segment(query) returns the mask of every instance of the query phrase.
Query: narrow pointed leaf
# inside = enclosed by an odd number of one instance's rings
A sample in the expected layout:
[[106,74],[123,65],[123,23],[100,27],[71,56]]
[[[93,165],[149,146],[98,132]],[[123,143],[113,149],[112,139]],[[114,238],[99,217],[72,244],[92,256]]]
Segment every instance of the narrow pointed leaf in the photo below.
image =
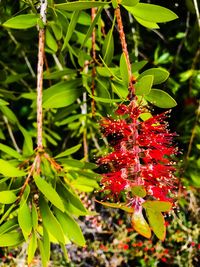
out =
[[34,180],[38,188],[51,203],[55,206],[62,211],[66,210],[65,209],[62,201],[60,197],[54,188],[46,181],[39,176],[34,176]]
[[9,191],[0,191],[0,203],[5,204],[10,204],[15,202],[17,198],[15,194],[11,191],[7,190]]
[[17,159],[20,159],[21,157],[21,156],[17,151],[10,147],[6,145],[0,143],[0,150],[13,157]]
[[78,224],[77,223],[69,214],[60,212],[59,210],[55,209],[56,216],[62,227],[64,233],[68,236],[70,240],[78,245],[83,246],[85,245],[85,240],[81,230]]
[[42,220],[43,224],[47,230],[55,239],[64,244],[65,242],[64,234],[62,229],[61,226],[58,221],[53,214],[45,200],[42,198],[40,198],[40,204],[39,202],[40,207],[40,211],[42,216]]
[[130,207],[125,206],[125,202],[123,206],[123,203],[118,204],[116,203],[103,202],[96,200],[95,201],[107,207],[113,208],[117,208],[125,211],[129,213],[133,213],[134,209]]
[[27,174],[24,171],[20,170],[9,163],[9,162],[2,159],[0,159],[0,173],[4,175],[4,176],[15,177],[19,177],[24,176]]
[[21,207],[21,204],[18,212],[18,220],[20,228],[21,228],[24,235],[24,238],[27,239],[31,232],[32,228],[32,219],[30,209],[27,203],[25,202]]
[[80,144],[78,145],[77,145],[66,150],[57,155],[55,158],[59,158],[68,156],[76,152],[80,149],[82,145]]
[[30,239],[28,247],[28,263],[29,265],[32,261],[34,257],[37,247],[37,238],[35,232],[33,231],[31,236]]
[[11,231],[13,232],[2,234],[0,237],[0,247],[3,247],[16,246],[20,244],[24,241],[24,238],[21,232],[15,231]]
[[73,11],[80,10],[89,9],[93,7],[97,7],[104,6],[109,3],[103,2],[87,1],[75,1],[77,2],[72,2],[60,4],[55,4],[54,7],[58,9],[60,9],[68,11]]
[[120,70],[121,76],[125,86],[127,86],[127,88],[128,88],[130,80],[128,68],[128,61],[127,63],[125,55],[123,52],[120,58]]
[[0,226],[0,235],[1,235],[7,232],[10,232],[14,229],[19,226],[17,221],[17,217],[15,217],[7,221],[3,224]]
[[70,39],[74,31],[79,17],[80,11],[74,11],[74,12],[70,21],[70,23],[68,27],[67,33],[65,37],[64,42],[62,49],[62,51],[67,47]]
[[114,47],[113,30],[113,26],[111,29],[106,36],[106,37],[103,44],[102,51],[103,55],[103,59],[107,65],[111,65],[109,64],[113,61],[112,60],[114,53]]
[[39,16],[35,14],[27,14],[23,15],[19,15],[12,18],[3,23],[3,26],[6,27],[16,29],[25,29],[36,26],[39,18]]

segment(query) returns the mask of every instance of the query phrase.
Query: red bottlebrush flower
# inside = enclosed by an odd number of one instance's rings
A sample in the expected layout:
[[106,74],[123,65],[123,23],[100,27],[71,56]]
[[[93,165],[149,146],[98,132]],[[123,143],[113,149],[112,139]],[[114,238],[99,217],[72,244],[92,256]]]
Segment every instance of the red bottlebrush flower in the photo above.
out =
[[168,112],[153,116],[145,121],[140,120],[140,116],[143,112],[141,107],[135,107],[133,101],[128,105],[119,105],[116,114],[118,115],[118,119],[107,118],[103,118],[101,122],[102,131],[105,137],[107,137],[109,143],[114,151],[98,160],[100,165],[105,165],[110,168],[110,172],[103,175],[101,183],[104,185],[104,190],[108,190],[112,194],[117,197],[122,192],[128,192],[127,198],[127,202],[134,205],[134,196],[131,192],[131,187],[137,185],[141,185],[146,189],[147,197],[160,200],[170,200],[170,192],[173,192],[176,187],[176,179],[174,175],[175,169],[174,163],[172,160],[172,156],[177,154],[177,149],[173,144],[173,138],[175,134],[169,132],[166,120]]

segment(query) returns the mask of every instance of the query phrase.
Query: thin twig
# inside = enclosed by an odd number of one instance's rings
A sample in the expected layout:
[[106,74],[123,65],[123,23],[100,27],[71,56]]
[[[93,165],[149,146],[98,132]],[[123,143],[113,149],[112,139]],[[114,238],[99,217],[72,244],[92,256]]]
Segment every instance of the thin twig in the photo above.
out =
[[[94,96],[95,92],[95,82],[96,70],[95,66],[96,58],[96,48],[95,50],[96,42],[96,37],[95,26],[92,32],[92,56],[93,60],[92,73],[92,85],[91,89],[92,93],[92,96]],[[91,11],[91,17],[92,23],[95,18],[96,14],[96,8],[92,8]],[[95,114],[95,102],[94,98],[92,98],[91,109],[92,107],[92,116],[96,115]]]
[[9,135],[12,141],[14,147],[18,153],[21,153],[21,150],[18,145],[15,138],[10,125],[6,116],[3,116],[3,119],[7,127]]
[[[45,37],[45,30],[46,29],[42,28],[40,29],[39,30],[39,35],[38,54],[38,58],[37,77],[37,148],[42,150],[43,149],[42,138],[43,123],[42,110],[42,105],[43,85],[43,73],[44,57]],[[41,18],[45,26],[46,22],[46,16],[47,4],[47,0],[41,0],[40,13]]]
[[20,199],[24,192],[24,191],[30,180],[32,175],[33,175],[34,171],[36,167],[36,165],[40,156],[41,155],[37,154],[32,164],[27,177],[21,189],[19,194],[19,198],[17,199]]
[[119,32],[122,49],[123,52],[126,59],[127,66],[128,70],[129,80],[129,90],[131,97],[131,98],[135,96],[135,89],[134,84],[136,80],[134,76],[132,74],[131,65],[129,57],[129,53],[128,52],[126,40],[124,31],[123,26],[120,9],[119,5],[115,10],[115,15],[117,20],[118,30]]

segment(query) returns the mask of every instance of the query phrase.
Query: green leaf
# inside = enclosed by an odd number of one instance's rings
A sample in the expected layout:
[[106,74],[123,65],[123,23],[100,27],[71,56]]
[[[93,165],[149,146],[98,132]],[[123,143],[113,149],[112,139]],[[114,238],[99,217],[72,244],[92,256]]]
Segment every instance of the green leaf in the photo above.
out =
[[11,109],[6,106],[0,106],[0,109],[5,116],[8,120],[10,122],[14,124],[19,122],[18,121],[18,120],[16,116],[12,111]]
[[131,190],[134,195],[139,197],[144,198],[146,195],[146,191],[144,187],[145,186],[139,185],[137,186],[133,186]]
[[150,29],[159,29],[160,28],[158,24],[154,22],[147,21],[136,16],[135,17],[136,21],[138,21],[138,23],[139,23],[143,26]]
[[178,17],[175,13],[168,9],[161,6],[152,4],[138,3],[137,5],[133,7],[129,7],[125,6],[126,9],[132,14],[138,18],[146,21],[158,23],[167,22],[178,18]]
[[81,84],[79,79],[77,79],[75,80],[67,81],[58,83],[52,86],[45,90],[44,89],[43,102],[43,107],[47,109],[52,108],[59,108],[68,106],[74,102],[79,96],[81,94],[81,90],[77,87]]
[[153,68],[149,69],[140,74],[138,79],[139,79],[147,75],[153,75],[154,79],[153,80],[153,85],[158,84],[160,84],[164,82],[168,79],[169,75],[169,72],[167,70],[160,68]]
[[107,207],[113,208],[117,208],[125,211],[129,213],[133,213],[134,209],[130,207],[128,207],[124,204],[126,203],[119,203],[121,204],[115,203],[103,202],[96,200],[95,201]]
[[60,158],[68,156],[76,152],[80,149],[82,145],[80,144],[77,145],[67,149],[64,151],[58,154],[55,158]]
[[28,247],[28,263],[29,265],[32,261],[34,257],[37,247],[37,238],[35,232],[33,231],[31,236],[30,239]]
[[143,236],[147,238],[150,238],[151,236],[151,230],[142,213],[142,209],[134,212],[133,211],[132,220],[131,218],[132,224],[132,225],[135,230],[136,231]]
[[81,51],[82,49],[85,45],[88,40],[91,36],[93,30],[95,26],[96,25],[99,18],[104,7],[103,5],[102,7],[100,7],[96,14],[96,15],[89,28],[86,34],[83,42],[80,49]]
[[80,10],[89,9],[93,7],[97,7],[104,6],[109,3],[107,2],[103,2],[87,1],[75,1],[77,2],[72,2],[60,4],[55,4],[54,6],[55,8],[64,10],[69,11],[73,11]]
[[55,71],[50,73],[51,72],[44,72],[44,79],[48,79],[46,80],[53,79],[51,80],[55,79],[59,79],[66,75],[76,74],[77,72],[76,70],[67,68],[62,69],[64,70]]
[[[113,61],[112,60],[114,53],[114,45],[113,30],[113,26],[112,27],[107,34],[105,39],[103,45],[102,49],[103,59],[107,65],[111,65],[109,64]],[[114,26],[114,21],[115,21],[114,19],[113,24]]]
[[21,205],[20,206],[18,213],[18,219],[19,225],[22,230],[24,237],[26,241],[31,232],[32,228],[32,219],[30,209],[27,203],[28,202],[26,202]]
[[74,11],[68,27],[67,33],[65,37],[64,42],[62,49],[62,51],[67,47],[70,39],[74,31],[79,17],[80,11],[78,10],[76,11]]
[[59,210],[55,209],[55,212],[56,216],[62,227],[63,231],[71,241],[75,243],[80,246],[84,246],[85,244],[85,240],[81,230],[78,224],[77,223],[69,214],[60,212]]
[[99,186],[97,182],[98,181],[92,180],[94,179],[89,179],[85,177],[79,177],[75,180],[71,182],[72,186],[81,191],[81,190],[85,192],[91,192],[95,189],[99,188]]
[[32,211],[31,209],[32,221],[33,229],[36,230],[38,226],[38,215],[36,206],[33,202],[32,204]]
[[135,83],[136,95],[148,95],[151,90],[153,83],[153,79],[154,79],[153,75],[147,75],[138,80],[136,84]]
[[15,150],[12,148],[8,146],[1,143],[0,144],[0,150],[13,157],[17,159],[21,159],[22,156]]
[[120,58],[120,70],[121,76],[125,86],[127,86],[127,88],[128,88],[130,80],[129,72],[128,67],[128,61],[127,63],[125,55],[123,52]]
[[22,134],[23,134],[24,138],[24,142],[27,148],[29,154],[33,154],[33,142],[29,132],[18,123],[18,127]]
[[4,176],[13,177],[19,177],[24,176],[27,174],[24,171],[20,170],[9,163],[9,162],[2,159],[0,159],[0,173],[4,175]]
[[159,89],[151,89],[150,93],[147,95],[145,95],[145,99],[154,105],[161,108],[171,108],[176,106],[177,104],[175,100],[167,93]]
[[128,95],[128,86],[124,86],[124,84],[117,82],[113,82],[115,81],[111,82],[111,86],[114,92],[122,99],[126,99]]
[[7,190],[8,191],[0,191],[0,203],[5,204],[11,204],[15,202],[17,198],[15,194],[11,191]]
[[51,22],[49,22],[49,24],[53,32],[56,39],[57,40],[59,41],[62,37],[62,29],[60,25],[61,24],[56,23],[53,21]]
[[15,246],[15,247],[22,243],[24,240],[22,233],[17,231],[11,231],[13,232],[6,233],[1,235],[0,240],[0,247],[6,247]]
[[119,99],[111,99],[98,97],[94,97],[90,95],[90,97],[95,99],[97,101],[105,103],[113,103],[120,102],[123,100]]
[[111,0],[113,8],[116,9],[118,6],[118,1],[116,0]]
[[53,214],[46,202],[43,198],[40,198],[39,204],[40,208],[41,216],[42,216],[42,220],[43,224],[47,230],[55,239],[64,244],[65,242],[64,234],[60,224],[59,223]]
[[62,201],[59,195],[56,191],[49,183],[39,176],[34,176],[34,180],[38,188],[51,203],[55,206],[62,211],[66,210],[65,209]]
[[67,202],[70,203],[83,213],[87,214],[87,211],[83,205],[81,201],[78,197],[78,196],[73,193],[62,183],[57,185],[57,191],[62,198]]
[[44,247],[44,245],[42,241],[38,239],[38,245],[40,253],[42,264],[43,267],[48,267],[48,261]]
[[46,41],[46,45],[55,53],[58,49],[58,46],[56,41],[51,33],[47,27],[45,37]]
[[157,212],[167,212],[171,210],[173,204],[171,202],[165,201],[146,201],[141,205],[146,209],[151,209]]
[[156,212],[151,209],[146,209],[146,214],[151,227],[153,231],[158,238],[159,239],[163,241],[164,241],[166,234],[166,230],[165,221],[163,215],[162,216],[161,212]]
[[0,99],[0,106],[8,105],[10,104],[2,99]]
[[16,16],[10,19],[3,23],[3,26],[6,27],[16,29],[25,29],[33,27],[37,25],[37,22],[39,18],[39,16],[35,14],[24,14],[26,15],[22,15]]
[[122,0],[120,3],[121,5],[126,6],[134,6],[138,4],[140,0]]
[[147,60],[141,60],[143,61],[136,62],[132,64],[131,65],[132,74],[134,72],[137,72],[145,66],[148,62]]
[[19,227],[17,226],[19,226],[17,221],[17,217],[15,217],[7,221],[3,224],[0,226],[0,236],[5,233],[8,232],[10,232],[15,229]]
[[72,159],[64,159],[66,158],[60,160],[62,164],[66,167],[73,168],[83,168],[84,166],[84,162],[78,161],[80,160]]

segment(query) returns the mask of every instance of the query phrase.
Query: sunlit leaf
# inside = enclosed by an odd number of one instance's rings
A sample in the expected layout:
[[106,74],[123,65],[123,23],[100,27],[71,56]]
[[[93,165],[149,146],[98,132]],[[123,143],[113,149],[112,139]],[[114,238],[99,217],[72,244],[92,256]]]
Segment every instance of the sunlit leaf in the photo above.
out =
[[5,204],[10,204],[15,202],[17,198],[16,196],[12,191],[8,190],[9,191],[0,191],[0,203]]
[[173,20],[178,18],[178,17],[175,13],[168,9],[158,5],[142,3],[138,3],[138,4],[132,7],[125,6],[126,9],[131,13],[138,18],[151,22],[159,23],[166,22]]
[[24,171],[20,170],[12,165],[11,163],[2,159],[0,159],[0,173],[4,175],[4,176],[15,177],[19,177],[24,176],[27,174]]
[[159,212],[154,211],[151,209],[146,209],[146,212],[148,220],[153,231],[158,238],[159,239],[163,241],[165,238],[166,234],[166,230],[165,221],[163,215]]
[[26,14],[22,15],[19,15],[12,18],[3,23],[3,26],[6,27],[16,29],[25,29],[36,26],[39,18],[39,16],[35,14]]
[[43,198],[40,198],[40,210],[42,217],[42,221],[45,227],[50,234],[57,240],[62,243],[65,243],[65,240],[63,231],[59,223],[53,214],[46,202]]
[[60,212],[59,210],[55,209],[56,216],[62,227],[64,233],[68,236],[70,240],[78,245],[83,246],[85,245],[85,240],[81,230],[78,224],[77,223],[69,214]]
[[147,95],[145,95],[145,99],[154,105],[161,108],[171,108],[176,106],[177,104],[175,100],[167,93],[159,89],[151,89],[150,93]]
[[35,183],[38,188],[50,202],[54,205],[59,209],[62,211],[66,210],[65,209],[62,201],[59,195],[56,191],[51,185],[50,183],[49,183],[39,176],[36,176],[35,174],[34,179]]
[[153,200],[155,201],[148,201],[150,200],[146,201],[142,204],[143,207],[147,209],[151,209],[158,212],[167,212],[171,210],[173,204],[171,202],[167,201],[159,201]]
[[143,236],[147,238],[150,238],[151,236],[151,230],[148,224],[144,218],[143,213],[142,215],[142,210],[138,210],[137,212],[137,210],[133,212],[132,219],[131,218],[132,225],[135,230],[136,231]]

